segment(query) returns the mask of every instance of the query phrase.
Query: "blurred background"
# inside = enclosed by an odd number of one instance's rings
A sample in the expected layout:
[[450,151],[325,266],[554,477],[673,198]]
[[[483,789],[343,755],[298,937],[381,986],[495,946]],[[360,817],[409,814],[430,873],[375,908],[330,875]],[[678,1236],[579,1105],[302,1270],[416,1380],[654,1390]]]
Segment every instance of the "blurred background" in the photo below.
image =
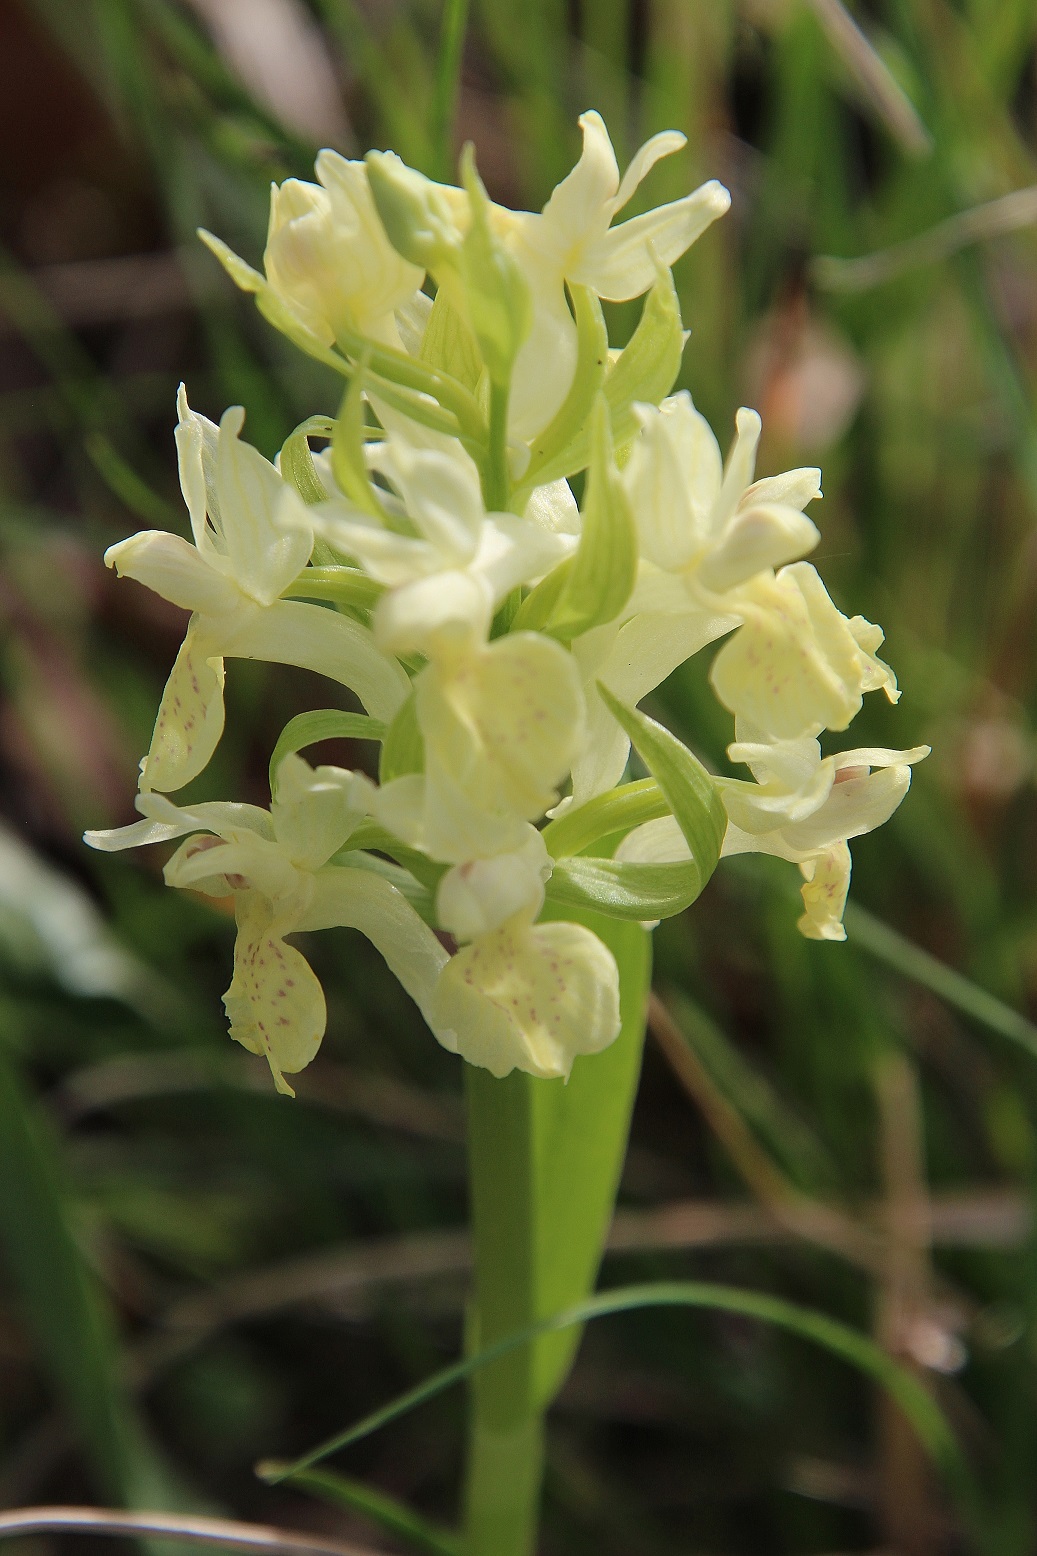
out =
[[[266,327],[193,236],[204,223],[257,263],[271,179],[310,175],[315,148],[391,146],[416,166],[446,174],[466,138],[496,199],[536,209],[578,155],[577,113],[598,107],[624,160],[654,130],[679,126],[689,148],[654,171],[643,198],[654,205],[716,175],[732,189],[733,209],[676,267],[689,341],[682,379],[726,446],[740,403],[764,414],[760,474],[823,465],[820,567],[839,605],[881,622],[905,695],[895,711],[869,701],[851,743],[934,746],[900,813],[857,845],[847,946],[803,942],[795,931],[797,871],[770,859],[725,863],[696,907],[657,931],[656,1003],[606,1282],[696,1276],[775,1292],[868,1330],[932,1388],[987,1489],[989,1550],[1014,1556],[1037,1550],[1037,1052],[1037,741],[1034,724],[1037,659],[1037,13],[1031,0],[862,0],[850,10],[828,0],[472,0],[452,137],[437,0],[0,0],[0,1508],[45,1501],[177,1507],[305,1527],[386,1550],[446,1549],[426,1527],[404,1538],[354,1484],[268,1489],[252,1472],[256,1459],[297,1453],[458,1354],[468,1259],[460,1077],[365,941],[341,931],[309,943],[331,1010],[325,1045],[289,1106],[225,1032],[219,998],[229,979],[233,925],[206,901],[164,889],[158,857],[90,855],[81,830],[131,820],[136,771],[184,625],[180,612],[102,567],[104,547],[142,527],[185,529],[171,437],[178,380],[207,415],[243,402],[249,438],[271,457],[299,420],[335,408],[338,386]],[[552,1417],[543,1552],[649,1556],[956,1551],[967,1542],[903,1420],[856,1373],[794,1338],[733,1318],[652,1311],[595,1325]],[[455,1516],[465,1401],[455,1390],[340,1457],[338,1469],[442,1524]],[[228,679],[228,733],[196,792],[267,803],[266,762],[284,721],[329,693],[301,672],[235,661]],[[707,654],[661,688],[653,708],[718,769],[732,730],[706,686]],[[317,754],[358,767],[365,753],[339,742]],[[632,328],[636,306],[611,311],[614,342]]]

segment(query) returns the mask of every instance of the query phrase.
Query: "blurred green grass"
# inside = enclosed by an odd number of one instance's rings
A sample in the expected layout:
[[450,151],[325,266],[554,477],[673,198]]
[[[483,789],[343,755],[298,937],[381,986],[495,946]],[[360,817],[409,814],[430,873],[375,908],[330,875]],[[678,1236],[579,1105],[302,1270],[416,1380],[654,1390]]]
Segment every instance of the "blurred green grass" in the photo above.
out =
[[[103,573],[102,547],[143,525],[180,523],[172,443],[173,393],[183,375],[200,410],[245,403],[250,438],[271,455],[298,420],[335,404],[335,385],[292,354],[222,279],[192,235],[204,223],[254,261],[262,247],[269,179],[307,175],[323,135],[352,155],[381,144],[428,168],[442,165],[441,13],[432,0],[319,0],[262,7],[282,88],[272,100],[254,11],[251,61],[216,0],[12,0],[0,9],[0,243],[1,793],[6,824],[40,873],[1,903],[0,1500],[160,1499],[359,1536],[371,1526],[252,1477],[254,1459],[299,1451],[455,1354],[461,1334],[465,1197],[458,1075],[364,943],[342,932],[312,947],[330,998],[329,1038],[292,1108],[274,1098],[220,1026],[231,927],[206,905],[166,891],[153,861],[86,857],[79,831],[128,818],[136,766],[182,626],[177,614]],[[689,341],[682,378],[725,442],[741,402],[764,414],[761,473],[815,461],[825,468],[820,565],[839,603],[881,621],[905,694],[897,711],[868,707],[852,740],[935,747],[893,823],[855,846],[854,901],[982,990],[1036,1015],[1037,249],[1026,225],[852,291],[853,272],[820,261],[877,254],[1037,180],[1037,18],[1030,0],[892,0],[856,8],[859,38],[834,2],[473,0],[461,71],[455,139],[472,138],[491,193],[535,208],[576,157],[579,111],[603,111],[622,159],[657,128],[683,128],[689,148],[652,174],[653,202],[715,175],[732,187],[733,211],[676,269]],[[607,1279],[703,1275],[774,1291],[864,1326],[927,1375],[989,1490],[989,1550],[1024,1556],[1037,1525],[1036,1059],[935,992],[926,962],[879,959],[865,929],[843,949],[798,938],[789,872],[770,860],[722,868],[701,904],[657,932],[657,986],[697,1061],[690,1096],[664,1044],[649,1049],[623,1194],[631,1212],[692,1200],[710,1210],[713,1242],[685,1216],[684,1245],[615,1254]],[[543,1549],[627,1553],[956,1549],[961,1539],[896,1420],[837,1364],[736,1321],[655,1313],[598,1326],[556,1411]],[[453,1517],[462,1404],[448,1397],[357,1450],[344,1468],[442,1521]],[[301,674],[235,664],[227,736],[203,782],[208,793],[265,800],[265,763],[286,718],[328,698]],[[660,690],[656,708],[718,767],[731,733],[695,662]],[[870,1261],[831,1247],[823,1206],[867,1222],[879,1251]],[[365,761],[358,745],[328,747],[338,760]],[[637,309],[611,313],[620,340]]]

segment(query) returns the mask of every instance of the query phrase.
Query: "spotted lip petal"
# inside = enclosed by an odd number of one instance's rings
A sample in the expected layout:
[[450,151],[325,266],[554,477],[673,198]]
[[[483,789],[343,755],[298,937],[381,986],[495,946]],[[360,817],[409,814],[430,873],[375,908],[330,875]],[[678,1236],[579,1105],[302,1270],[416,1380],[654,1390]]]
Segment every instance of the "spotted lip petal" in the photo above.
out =
[[531,926],[526,915],[520,914],[458,952],[445,967],[436,987],[429,1013],[430,1024],[442,1045],[500,1078],[516,1068],[541,1078],[567,1077],[577,1055],[599,1052],[617,1038],[620,1028],[618,971],[610,950],[586,927],[562,922]]
[[326,1006],[322,987],[303,955],[272,928],[266,903],[252,897],[239,904],[233,980],[223,999],[232,1038],[250,1051],[266,1058],[278,1092],[294,1097],[294,1091],[284,1076],[304,1069],[316,1055],[326,1028]]
[[197,619],[193,618],[164,690],[148,754],[141,765],[141,790],[173,791],[185,785],[205,769],[223,732],[225,674],[223,660]]

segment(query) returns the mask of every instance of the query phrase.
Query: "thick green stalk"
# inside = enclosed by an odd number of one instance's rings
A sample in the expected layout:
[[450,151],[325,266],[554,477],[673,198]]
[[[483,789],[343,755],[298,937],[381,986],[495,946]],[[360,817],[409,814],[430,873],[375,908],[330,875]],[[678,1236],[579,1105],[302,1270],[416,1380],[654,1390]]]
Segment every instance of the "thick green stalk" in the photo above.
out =
[[[587,923],[611,948],[620,971],[622,1030],[615,1043],[602,1054],[577,1060],[569,1082],[538,1080],[517,1071],[500,1081],[474,1066],[467,1069],[472,1227],[476,1274],[468,1344],[478,1350],[578,1301],[593,1289],[618,1187],[640,1065],[650,965],[650,939],[639,925],[551,907],[544,914]],[[580,1334],[575,1330],[547,1335],[492,1364],[473,1377],[465,1508],[466,1556],[529,1556],[535,1551],[544,1447],[544,1414],[569,1371]]]

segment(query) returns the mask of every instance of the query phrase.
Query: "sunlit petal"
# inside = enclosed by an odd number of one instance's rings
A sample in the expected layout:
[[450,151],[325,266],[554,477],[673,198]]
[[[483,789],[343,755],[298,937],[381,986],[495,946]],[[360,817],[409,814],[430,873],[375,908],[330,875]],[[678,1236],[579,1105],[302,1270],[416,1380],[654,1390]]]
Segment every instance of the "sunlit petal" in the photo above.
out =
[[522,914],[462,949],[446,966],[437,985],[429,1012],[432,1028],[443,1045],[500,1078],[516,1068],[541,1078],[568,1076],[576,1055],[599,1052],[613,1041],[620,1031],[618,971],[612,954],[590,930],[574,924],[552,923],[531,927]]

